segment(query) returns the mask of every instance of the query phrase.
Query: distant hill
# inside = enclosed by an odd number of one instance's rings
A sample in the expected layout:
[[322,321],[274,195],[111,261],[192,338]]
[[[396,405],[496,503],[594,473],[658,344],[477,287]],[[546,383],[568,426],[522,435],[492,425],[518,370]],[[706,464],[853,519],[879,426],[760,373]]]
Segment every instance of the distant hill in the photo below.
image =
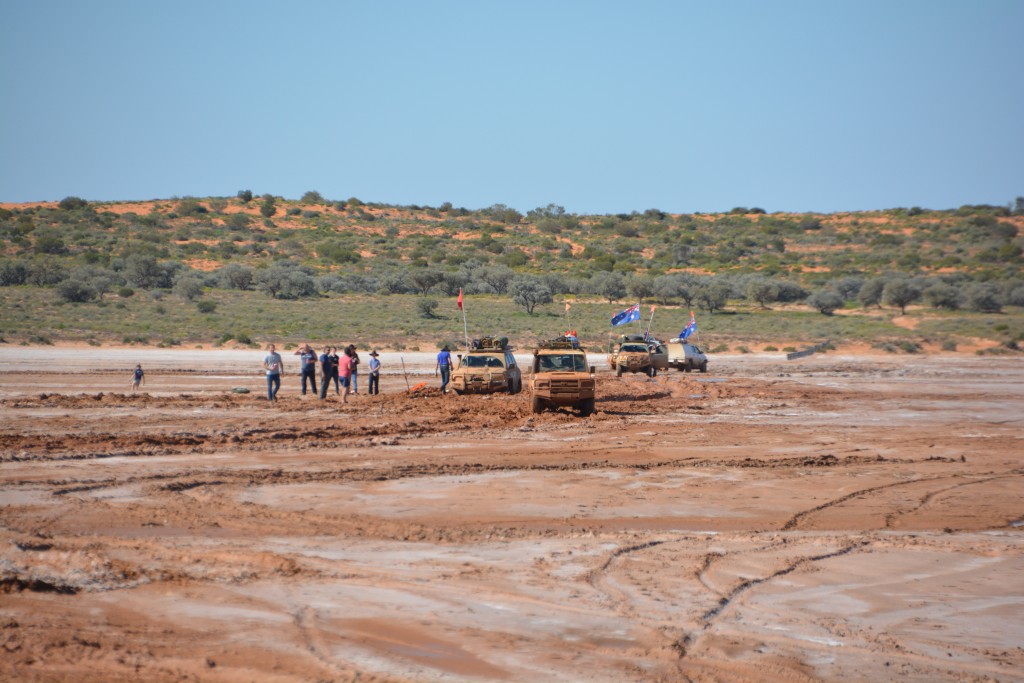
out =
[[1024,304],[1024,282],[1021,278],[1023,207],[965,206],[950,211],[909,208],[825,214],[768,213],[754,207],[716,214],[669,214],[655,209],[617,215],[575,215],[554,204],[522,214],[502,204],[476,210],[454,207],[398,206],[350,200],[329,201],[312,191],[299,200],[240,192],[236,197],[179,198],[138,202],[88,202],[72,196],[59,202],[0,205],[0,288],[24,286],[48,289],[63,302],[96,302],[127,291],[166,291],[192,303],[216,290],[251,290],[274,299],[293,300],[348,294],[455,296],[459,291],[510,299],[529,313],[559,296],[611,302],[640,300],[716,312],[740,304],[762,311],[777,305],[799,305],[828,315],[845,308],[926,306],[937,311],[995,312]]

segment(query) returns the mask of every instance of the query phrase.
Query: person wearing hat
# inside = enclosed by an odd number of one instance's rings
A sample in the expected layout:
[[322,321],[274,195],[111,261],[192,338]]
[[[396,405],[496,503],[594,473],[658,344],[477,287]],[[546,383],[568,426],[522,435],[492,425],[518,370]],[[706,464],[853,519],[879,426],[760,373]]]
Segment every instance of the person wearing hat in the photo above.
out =
[[375,395],[379,394],[379,373],[381,364],[378,358],[378,354],[376,350],[372,350],[370,354],[370,360],[368,365],[369,371],[369,384],[368,393],[371,395]]

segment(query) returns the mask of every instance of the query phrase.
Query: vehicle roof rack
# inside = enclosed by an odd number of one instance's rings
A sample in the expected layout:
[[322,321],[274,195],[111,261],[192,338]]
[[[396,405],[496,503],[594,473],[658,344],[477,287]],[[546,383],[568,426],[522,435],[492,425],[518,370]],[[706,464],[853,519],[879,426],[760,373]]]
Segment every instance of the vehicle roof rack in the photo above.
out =
[[484,337],[479,339],[472,339],[471,350],[509,350],[508,337]]
[[543,349],[580,349],[581,347],[578,339],[564,336],[549,340],[543,340],[538,343],[538,348]]

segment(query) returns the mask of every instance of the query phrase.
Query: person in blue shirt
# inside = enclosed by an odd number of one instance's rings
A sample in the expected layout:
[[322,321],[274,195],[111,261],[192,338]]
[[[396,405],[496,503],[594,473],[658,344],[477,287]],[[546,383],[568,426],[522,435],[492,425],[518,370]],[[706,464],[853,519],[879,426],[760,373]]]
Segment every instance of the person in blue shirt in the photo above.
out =
[[381,363],[378,358],[378,354],[376,350],[374,350],[369,354],[370,360],[368,365],[369,371],[369,387],[368,392],[372,395],[379,395],[379,379]]
[[296,351],[294,355],[299,355],[301,364],[301,391],[302,395],[306,395],[306,385],[308,380],[313,394],[317,394],[316,377],[316,372],[317,354],[308,343],[302,346]]
[[452,361],[449,348],[446,344],[437,357],[437,364],[435,368],[435,377],[440,373],[441,381],[441,394],[447,393],[446,388],[449,382],[452,368]]

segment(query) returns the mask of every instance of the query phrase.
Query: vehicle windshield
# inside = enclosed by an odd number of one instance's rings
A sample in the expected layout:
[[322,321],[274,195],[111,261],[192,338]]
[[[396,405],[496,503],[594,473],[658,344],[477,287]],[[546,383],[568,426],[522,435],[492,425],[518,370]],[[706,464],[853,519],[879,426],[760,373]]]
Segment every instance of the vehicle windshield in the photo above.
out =
[[648,347],[643,344],[623,344],[620,349],[621,352],[648,353]]
[[564,354],[560,355],[543,355],[539,356],[538,371],[543,372],[587,372],[586,357],[582,354]]
[[482,368],[486,367],[491,368],[502,368],[504,367],[500,359],[490,356],[468,355],[463,360],[463,364],[465,367],[476,368]]

